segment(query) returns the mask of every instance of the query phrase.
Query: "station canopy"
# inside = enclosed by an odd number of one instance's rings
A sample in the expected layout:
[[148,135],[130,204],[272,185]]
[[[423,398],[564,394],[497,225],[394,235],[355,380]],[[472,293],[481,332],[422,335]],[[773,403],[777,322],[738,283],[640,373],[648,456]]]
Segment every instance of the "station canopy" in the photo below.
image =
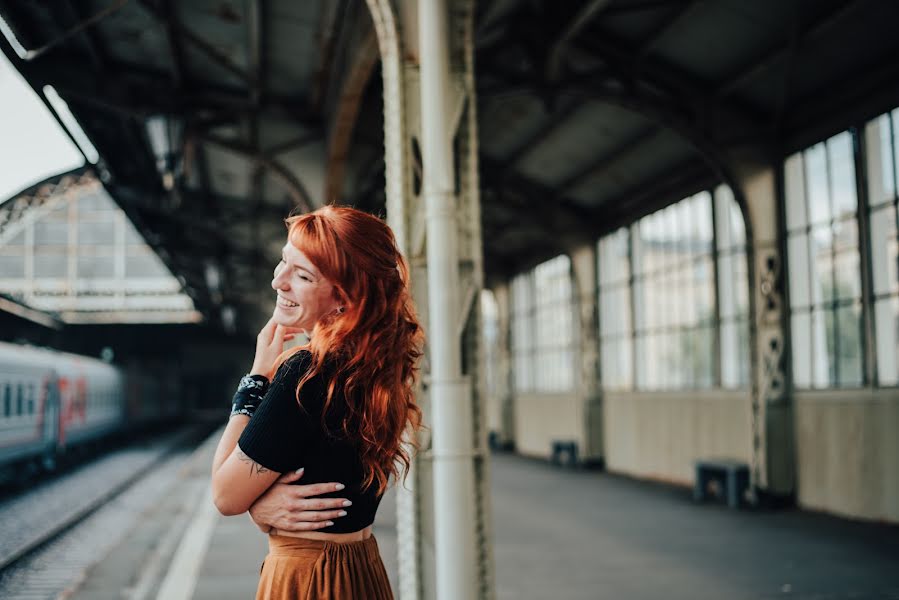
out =
[[[716,0],[594,0],[590,1],[498,0],[475,3],[475,53],[484,252],[488,279],[507,276],[614,229],[660,207],[720,182],[733,185],[750,164],[775,164],[784,156],[899,104],[899,38],[895,34],[899,3],[887,0]],[[1,0],[5,54],[37,92],[61,96],[98,152],[94,173],[156,251],[166,248],[165,263],[184,283],[198,310],[217,318],[227,309],[242,314],[271,305],[270,274],[285,234],[282,220],[290,211],[314,209],[324,200],[326,164],[337,159],[345,163],[340,201],[378,212],[384,211],[381,77],[374,67],[364,86],[346,155],[332,153],[335,114],[344,81],[360,58],[346,51],[373,28],[364,2],[311,0],[302,2],[201,0],[187,3],[160,0],[30,3]]]

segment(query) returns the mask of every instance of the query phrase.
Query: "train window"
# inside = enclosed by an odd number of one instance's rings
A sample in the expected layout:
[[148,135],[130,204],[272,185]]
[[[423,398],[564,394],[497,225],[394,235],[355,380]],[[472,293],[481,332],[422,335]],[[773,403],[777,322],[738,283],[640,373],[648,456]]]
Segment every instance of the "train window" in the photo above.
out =
[[12,392],[11,386],[8,382],[5,386],[4,395],[4,416],[9,417],[11,412]]
[[20,417],[23,413],[24,401],[24,385],[20,382],[17,387],[16,415]]
[[35,405],[36,388],[34,383],[30,383],[28,387],[28,399],[27,410],[29,415],[34,415]]

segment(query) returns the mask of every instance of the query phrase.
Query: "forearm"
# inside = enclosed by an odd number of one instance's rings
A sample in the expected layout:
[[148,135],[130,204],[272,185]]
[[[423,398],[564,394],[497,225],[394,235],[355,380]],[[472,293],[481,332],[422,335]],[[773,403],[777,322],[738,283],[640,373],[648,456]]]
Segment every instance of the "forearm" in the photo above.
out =
[[237,445],[239,439],[249,420],[249,417],[242,415],[235,415],[230,418],[217,447],[214,457],[212,469],[212,475],[216,473]]
[[252,521],[258,528],[258,529],[264,533],[269,533],[273,529],[272,525],[268,524],[261,520],[257,520],[253,514],[252,510],[247,513]]

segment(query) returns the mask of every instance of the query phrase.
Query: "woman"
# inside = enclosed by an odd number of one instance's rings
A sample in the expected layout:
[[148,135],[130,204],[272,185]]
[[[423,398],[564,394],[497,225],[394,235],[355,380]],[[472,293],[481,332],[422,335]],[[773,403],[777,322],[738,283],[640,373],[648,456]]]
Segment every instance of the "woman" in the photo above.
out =
[[[278,296],[274,315],[259,334],[253,367],[236,392],[232,414],[215,454],[212,481],[215,504],[224,515],[242,514],[284,474],[302,473],[304,483],[326,484],[327,498],[345,497],[352,506],[345,516],[314,525],[317,530],[269,531],[269,553],[263,564],[257,599],[304,598],[393,598],[371,527],[377,508],[390,478],[407,472],[411,459],[401,443],[405,430],[419,428],[421,413],[411,393],[423,337],[407,288],[408,270],[389,228],[381,220],[352,208],[327,206],[312,213],[287,219],[288,239],[271,283]],[[309,345],[282,353],[284,342],[302,331],[310,337]]]

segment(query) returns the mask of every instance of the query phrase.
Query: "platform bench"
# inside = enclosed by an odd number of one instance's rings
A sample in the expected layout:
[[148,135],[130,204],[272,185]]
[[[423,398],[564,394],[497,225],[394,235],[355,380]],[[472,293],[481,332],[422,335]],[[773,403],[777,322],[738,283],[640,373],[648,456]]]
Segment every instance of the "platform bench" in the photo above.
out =
[[701,502],[706,499],[709,483],[715,481],[723,491],[727,501],[727,505],[731,508],[738,508],[749,485],[749,469],[747,464],[739,461],[727,459],[705,459],[696,461],[695,468],[694,501]]

